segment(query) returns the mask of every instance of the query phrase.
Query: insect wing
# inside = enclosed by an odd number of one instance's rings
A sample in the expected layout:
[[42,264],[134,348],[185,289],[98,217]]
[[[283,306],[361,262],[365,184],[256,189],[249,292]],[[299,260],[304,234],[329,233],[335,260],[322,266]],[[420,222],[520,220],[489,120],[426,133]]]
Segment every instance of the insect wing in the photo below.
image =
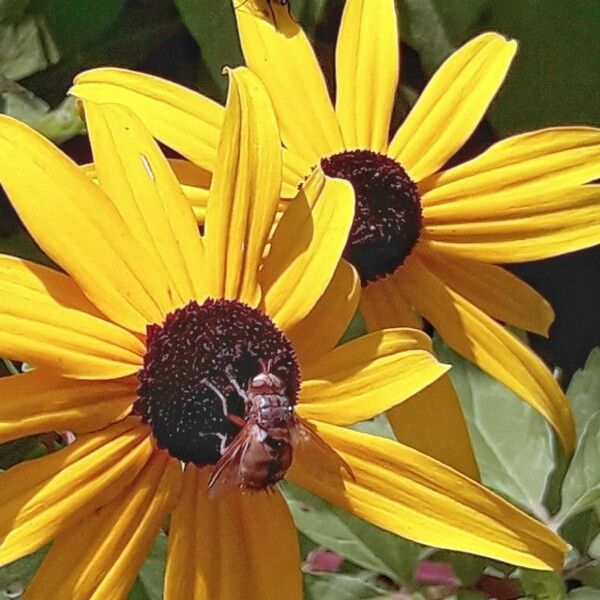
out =
[[220,498],[242,487],[241,471],[240,468],[244,455],[252,441],[252,437],[254,433],[252,426],[246,424],[228,447],[222,457],[215,466],[208,483],[208,494],[209,498],[214,499]]
[[[317,452],[321,459],[324,459],[324,463],[333,475],[339,475],[340,468],[344,470],[355,481],[355,477],[349,464],[322,439],[310,424],[301,419],[296,417],[295,424],[292,430],[292,440],[295,447],[302,445],[307,445]],[[318,475],[322,477],[323,473],[320,471]]]

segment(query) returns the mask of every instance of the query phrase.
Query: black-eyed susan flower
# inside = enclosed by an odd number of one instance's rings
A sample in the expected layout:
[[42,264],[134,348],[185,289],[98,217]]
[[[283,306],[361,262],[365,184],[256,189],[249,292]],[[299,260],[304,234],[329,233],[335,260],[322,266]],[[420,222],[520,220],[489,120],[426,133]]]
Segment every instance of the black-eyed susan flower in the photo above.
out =
[[51,430],[72,430],[77,440],[54,454],[19,464],[0,475],[0,564],[6,564],[51,542],[51,548],[25,594],[29,598],[124,598],[156,534],[171,512],[165,598],[301,598],[301,577],[297,537],[286,504],[276,489],[243,494],[239,486],[222,498],[209,498],[208,483],[215,463],[236,439],[248,416],[242,395],[247,381],[266,369],[278,377],[297,418],[308,421],[321,438],[352,470],[333,469],[321,446],[298,445],[288,477],[336,504],[384,528],[425,543],[482,554],[531,568],[559,568],[566,545],[554,533],[462,474],[409,447],[342,427],[390,408],[438,379],[447,369],[432,357],[427,336],[413,329],[387,329],[335,347],[358,304],[359,279],[353,267],[339,260],[352,224],[354,201],[349,183],[326,178],[317,168],[270,236],[281,188],[281,154],[278,129],[266,91],[247,69],[233,72],[202,237],[189,204],[158,147],[133,113],[121,106],[88,104],[84,107],[95,160],[96,183],[39,134],[11,118],[0,118],[0,180],[28,231],[65,273],[8,256],[0,256],[0,355],[35,365],[32,371],[0,380],[0,441]]
[[[356,211],[344,256],[358,269],[362,286],[360,308],[369,330],[398,325],[419,326],[421,316],[427,319],[451,347],[515,391],[548,419],[569,449],[574,441],[573,423],[564,395],[541,359],[499,323],[546,335],[554,316],[550,305],[534,290],[498,264],[542,259],[594,245],[600,240],[600,190],[589,183],[600,176],[600,130],[586,127],[551,128],[515,136],[497,143],[475,159],[448,170],[442,168],[473,132],[503,82],[518,45],[495,33],[484,33],[463,46],[443,63],[397,131],[390,137],[390,122],[399,76],[399,44],[394,0],[346,0],[336,50],[336,99],[331,102],[320,66],[306,37],[285,7],[272,2],[273,11],[265,10],[264,3],[251,0],[235,9],[245,61],[263,80],[274,103],[284,145],[283,196],[289,196],[317,164],[329,175],[350,180],[356,193]],[[96,100],[124,102],[134,108],[156,137],[205,170],[212,171],[223,108],[199,95],[150,76],[114,69],[98,69],[78,77],[73,93]],[[390,413],[397,435],[408,440],[416,422],[431,416],[421,411],[422,404],[407,403]],[[455,402],[441,401],[453,392],[444,380],[424,392],[427,406],[437,412],[440,401],[445,415],[461,427]],[[180,165],[182,182],[197,186],[189,194],[202,217],[206,195],[200,188],[207,174]],[[437,438],[420,443],[436,455],[453,452]]]

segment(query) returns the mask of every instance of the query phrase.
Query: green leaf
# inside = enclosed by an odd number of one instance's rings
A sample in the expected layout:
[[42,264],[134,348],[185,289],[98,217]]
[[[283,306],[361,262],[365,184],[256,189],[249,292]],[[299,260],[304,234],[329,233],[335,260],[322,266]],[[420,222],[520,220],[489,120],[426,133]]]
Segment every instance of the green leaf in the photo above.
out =
[[139,578],[137,578],[127,597],[127,600],[150,600],[144,588],[144,587]]
[[590,566],[576,572],[576,579],[582,582],[585,586],[597,589],[600,589],[600,566]]
[[583,431],[585,425],[588,420],[600,405],[600,347],[596,347],[589,355],[584,367],[576,372],[572,378],[567,391],[567,395],[571,403],[577,430],[580,435]]
[[532,596],[536,600],[560,600],[566,598],[566,591],[560,574],[554,572],[526,570],[524,569],[520,571],[520,580],[523,588],[528,597]]
[[487,595],[476,591],[467,590],[459,592],[457,595],[447,597],[446,600],[486,600],[489,598]]
[[0,598],[16,597],[6,594],[6,590],[15,592],[25,589],[28,583],[35,573],[42,561],[48,549],[49,548],[42,548],[36,552],[6,566],[0,567]]
[[562,488],[562,505],[559,513],[555,518],[556,523],[560,524],[564,523],[571,517],[592,507],[596,502],[600,501],[600,410],[588,420],[581,436],[578,441],[575,453],[564,478]]
[[[552,2],[513,0],[433,0],[436,18],[441,20],[452,43],[457,46],[483,31],[498,31],[519,41],[519,51],[508,77],[490,110],[489,120],[501,136],[543,127],[564,124],[583,124],[596,125],[600,120],[600,103],[588,99],[600,97],[600,52],[590,52],[600,37],[600,3],[587,0],[556,0]],[[443,53],[436,48],[440,61]]]
[[293,5],[293,15],[301,24],[308,37],[314,40],[317,26],[325,16],[326,10],[328,5],[327,0],[298,0]]
[[381,414],[371,419],[353,424],[350,428],[367,434],[394,440],[397,439],[385,414]]
[[325,574],[305,574],[304,578],[305,592],[304,600],[362,600],[386,595],[385,591],[366,579],[372,575],[367,573],[364,577],[359,576],[334,573],[329,573]]
[[5,470],[21,462],[38,458],[48,453],[47,447],[39,440],[38,436],[31,436],[0,444],[0,470]]
[[146,57],[148,53],[173,35],[182,27],[176,10],[170,0],[137,0],[127,4],[124,11],[108,30],[97,40],[79,49],[75,52],[66,54],[58,64],[30,77],[23,85],[51,103],[57,103],[64,98],[75,74],[85,68],[90,68],[109,64],[113,66],[133,68]]
[[196,0],[174,0],[175,4],[180,12],[182,20],[198,44],[201,54],[203,63],[213,84],[218,92],[219,100],[225,101],[228,83],[227,77],[223,76],[222,71],[224,66],[236,67],[244,63],[238,38],[233,8],[230,2],[223,0],[204,0],[200,3]]
[[113,25],[123,10],[127,0],[103,0],[99,2],[95,0],[36,0],[33,5],[33,10],[37,9],[44,16],[56,42],[61,50],[65,53],[84,47]]
[[439,65],[455,48],[446,30],[444,23],[441,18],[438,8],[433,0],[401,0],[398,7],[400,20],[401,39],[410,46],[418,53],[424,68],[428,74],[432,74]]
[[366,334],[367,330],[366,327],[366,323],[362,315],[358,309],[354,315],[347,329],[344,333],[338,344],[341,345]]
[[483,483],[537,516],[545,518],[544,498],[550,477],[555,467],[553,448],[555,442],[551,430],[543,418],[533,409],[504,386],[452,351],[436,337],[434,343],[439,359],[452,365],[450,376],[460,398],[473,444]]
[[59,58],[59,52],[43,18],[35,15],[29,15],[16,24],[0,23],[0,75],[11,80],[19,80],[32,74],[45,69],[49,66],[58,62]]
[[51,110],[48,104],[23,88],[17,92],[8,92],[1,94],[1,112],[18,119],[26,123],[56,143],[59,144],[77,135],[85,133],[85,127],[83,122],[80,118],[76,108],[76,99],[72,97],[65,98],[57,108]]
[[163,589],[167,552],[168,538],[164,532],[160,531],[151,550],[144,563],[140,571],[138,579],[146,595],[149,600],[161,600],[163,593]]
[[487,566],[494,561],[477,556],[464,553],[448,551],[438,551],[429,559],[448,563],[451,567],[453,572],[464,586],[471,586],[480,578]]
[[590,546],[593,542],[594,538],[600,531],[600,520],[596,511],[592,509],[581,513],[568,520],[568,521],[561,529],[561,536],[577,549],[581,555],[585,555],[589,550]]
[[572,591],[567,596],[569,600],[600,600],[600,590],[593,589],[588,587],[582,587],[584,588],[579,588]]
[[600,534],[597,534],[591,542],[588,548],[588,554],[594,558],[600,559]]
[[4,23],[17,21],[21,19],[26,8],[31,2],[31,0],[0,0],[0,22]]
[[412,581],[413,574],[421,555],[421,547],[372,525],[330,505],[316,496],[288,482],[281,486],[298,529],[306,536],[319,545],[327,548],[343,556],[355,564],[371,571],[387,575],[394,581],[407,584]]

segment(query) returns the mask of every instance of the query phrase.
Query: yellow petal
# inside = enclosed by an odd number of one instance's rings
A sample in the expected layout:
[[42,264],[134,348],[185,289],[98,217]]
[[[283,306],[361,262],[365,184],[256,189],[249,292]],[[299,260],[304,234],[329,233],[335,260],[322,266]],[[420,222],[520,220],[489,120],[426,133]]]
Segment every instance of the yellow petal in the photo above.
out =
[[315,164],[289,149],[284,147],[282,150],[282,160],[283,164],[282,169],[282,188],[281,192],[282,198],[292,199],[296,196],[300,187],[313,168]]
[[76,286],[67,276],[22,260],[0,256],[0,355],[11,359],[24,360],[38,366],[50,367],[63,375],[76,378],[101,379],[110,379],[131,374],[139,369],[145,349],[144,345],[135,335],[115,324],[83,311],[89,304],[81,295]]
[[56,539],[27,589],[23,600],[41,598],[68,598],[72,600],[120,600],[126,597],[151,546],[168,512],[175,504],[181,485],[182,474],[179,462],[169,458],[166,453],[156,452],[130,486],[108,504],[85,518]]
[[212,171],[215,163],[223,117],[223,107],[211,100],[187,88],[151,75],[117,68],[98,68],[81,73],[75,79],[75,85],[71,88],[70,93],[80,98],[99,103],[111,103],[123,105],[133,110],[155,137],[200,167]]
[[402,294],[401,287],[397,275],[393,274],[388,277],[370,283],[361,290],[360,311],[365,321],[368,331],[375,331],[392,327],[402,327],[421,328],[421,321],[419,316],[415,313],[414,309]]
[[212,272],[211,296],[233,298],[255,306],[260,302],[261,292],[258,282],[258,270],[277,208],[281,183],[281,153],[278,129],[271,103],[261,82],[246,67],[230,70],[230,84],[222,136],[210,192],[205,225],[205,245]]
[[6,281],[41,294],[47,295],[57,303],[67,308],[71,308],[102,318],[104,317],[87,298],[73,280],[66,275],[48,267],[17,257],[0,254],[0,281]]
[[508,271],[497,266],[427,251],[427,244],[420,244],[420,255],[430,270],[462,296],[488,315],[504,323],[546,336],[554,318],[554,312],[548,302],[530,286]]
[[128,418],[101,431],[81,436],[70,446],[47,456],[24,462],[0,474],[0,554],[0,566],[9,563],[38,549],[114,498],[133,481],[152,453],[153,447],[146,427],[138,425],[138,419]]
[[346,425],[371,418],[406,400],[426,387],[445,373],[449,367],[438,363],[431,354],[431,341],[422,331],[408,329],[394,329],[373,333],[353,340],[336,348],[313,364],[303,365],[302,373],[303,377],[300,403],[297,408],[298,414],[304,418],[315,419],[340,425]]
[[401,269],[405,294],[418,310],[433,326],[448,345],[511,389],[542,414],[555,429],[567,449],[572,448],[574,443],[574,424],[568,402],[555,379],[541,360],[531,349],[437,277],[417,256],[413,254]]
[[391,118],[399,75],[399,46],[397,22],[394,0],[348,0],[344,6],[336,50],[336,110],[346,147],[368,149],[378,152],[386,152]]
[[497,33],[484,33],[467,43],[448,58],[434,75],[408,116],[395,135],[387,153],[401,163],[415,181],[420,181],[440,168],[464,143],[470,136],[482,118],[505,78],[517,48],[516,41],[507,41]]
[[78,433],[102,429],[115,421],[122,419],[128,414],[137,395],[135,378],[96,382],[67,379],[47,370],[37,369],[28,373],[0,379],[0,443],[13,439],[44,432],[66,430]]
[[[70,274],[86,295],[104,313],[121,325],[140,332],[145,331],[146,323],[162,321],[163,314],[153,295],[160,296],[164,283],[147,264],[147,256],[131,235],[115,207],[97,186],[68,158],[47,140],[21,122],[2,116],[0,120],[0,180],[17,212],[36,241],[49,256]],[[40,199],[43,199],[44,210],[40,210]]]
[[206,296],[206,275],[201,243],[196,222],[188,201],[183,194],[176,178],[156,143],[135,115],[122,106],[84,102],[86,121],[95,160],[96,173],[101,187],[110,198],[135,239],[144,250],[152,267],[165,283],[160,300],[161,308],[166,313],[194,298],[201,299]]
[[[273,102],[281,130],[282,139],[285,145],[314,167],[321,158],[343,150],[342,137],[328,93],[325,80],[316,57],[305,34],[299,26],[287,13],[287,7],[277,11],[277,27],[273,25],[271,15],[256,10],[252,1],[242,4],[233,0],[240,39],[246,63],[263,81]],[[277,7],[275,1],[272,6]]]
[[600,185],[588,185],[575,188],[557,189],[546,192],[543,198],[530,198],[522,202],[508,200],[486,209],[479,209],[468,218],[461,221],[450,219],[448,223],[425,225],[424,234],[431,249],[456,256],[487,262],[515,263],[552,257],[597,245],[600,238]]
[[459,471],[472,479],[479,480],[479,472],[459,399],[448,376],[444,375],[410,399],[388,410],[387,417],[397,439],[401,443],[430,456]]
[[326,290],[336,270],[348,237],[354,214],[354,195],[352,185],[346,181],[326,178],[321,169],[317,167],[296,198],[290,202],[273,235],[270,251],[265,260],[261,276],[265,310],[280,327],[287,331],[305,318]]
[[292,480],[355,515],[389,531],[427,545],[477,554],[528,568],[549,570],[561,568],[567,545],[550,530],[474,481],[422,453],[393,441],[326,424],[318,423],[317,431],[353,469],[355,482],[343,471],[343,480],[314,476],[315,453],[297,453],[296,461],[288,473]]
[[290,340],[301,365],[307,363],[316,361],[322,356],[331,351],[339,342],[351,321],[356,311],[360,295],[360,280],[356,271],[350,264],[342,260],[338,266],[329,285],[307,316],[292,327],[287,329],[286,334]]
[[444,222],[451,218],[461,219],[482,211],[518,210],[525,202],[539,206],[544,195],[557,189],[571,188],[600,178],[600,129],[588,127],[558,127],[539,130],[517,135],[498,142],[477,157],[460,165],[433,175],[419,184],[425,213],[432,223]]
[[286,504],[278,490],[248,494],[237,492],[218,500],[211,500],[207,496],[208,469],[199,470],[189,465],[185,472],[182,496],[172,518],[169,537],[169,550],[166,574],[165,600],[220,599],[250,598],[258,600],[302,599],[302,587],[299,550],[296,531]]

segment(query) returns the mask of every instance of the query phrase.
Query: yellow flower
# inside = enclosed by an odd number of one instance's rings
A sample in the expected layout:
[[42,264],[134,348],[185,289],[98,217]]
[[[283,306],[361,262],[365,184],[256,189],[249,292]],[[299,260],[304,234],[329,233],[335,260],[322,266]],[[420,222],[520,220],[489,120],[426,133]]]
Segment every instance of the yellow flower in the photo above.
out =
[[[358,208],[345,256],[358,268],[363,285],[359,307],[370,331],[399,324],[420,327],[420,315],[427,319],[450,346],[516,392],[549,420],[568,449],[574,444],[573,421],[564,395],[541,359],[497,321],[546,336],[554,315],[551,307],[536,291],[497,264],[536,260],[592,246],[600,241],[600,187],[588,184],[600,175],[600,130],[586,127],[551,128],[515,136],[494,145],[480,156],[457,167],[440,170],[471,135],[505,78],[518,44],[494,33],[484,33],[461,47],[441,65],[408,116],[388,143],[390,122],[399,75],[399,44],[394,0],[346,0],[336,51],[336,101],[333,107],[319,64],[302,30],[288,14],[288,7],[272,3],[273,13],[251,0],[235,9],[244,56],[249,67],[261,77],[274,103],[284,148],[282,196],[290,196],[315,165],[321,165],[327,174],[347,178],[355,187]],[[207,194],[201,189],[213,168],[222,107],[186,89],[149,76],[116,69],[96,69],[78,76],[73,94],[98,101],[124,102],[136,111],[155,136],[205,171],[178,164],[181,181],[191,185],[186,191],[201,218]],[[415,441],[411,431],[423,431],[427,416],[419,409],[426,404],[435,411],[442,395],[453,392],[443,380],[423,394],[425,402],[404,404],[389,414],[399,439]],[[453,451],[435,439],[420,441],[420,448],[442,458]],[[457,402],[446,401],[442,411],[462,429]]]
[[278,129],[266,91],[248,69],[233,70],[203,235],[199,236],[193,213],[158,146],[132,113],[121,106],[84,104],[97,173],[97,185],[38,133],[7,117],[0,118],[0,180],[31,235],[66,274],[9,256],[0,256],[0,355],[34,364],[34,371],[0,380],[0,442],[51,430],[73,430],[77,441],[54,454],[20,464],[0,474],[0,565],[54,543],[26,592],[26,598],[124,598],[165,516],[171,512],[165,598],[301,598],[301,572],[296,533],[286,504],[278,492],[242,494],[238,487],[222,499],[208,498],[208,482],[213,466],[239,433],[239,420],[247,417],[238,387],[265,369],[278,376],[295,408],[296,418],[307,420],[354,472],[332,468],[331,455],[318,447],[299,444],[287,477],[356,515],[396,533],[424,543],[477,553],[536,569],[560,568],[566,546],[555,534],[464,475],[407,446],[340,427],[370,417],[411,396],[443,375],[447,368],[432,357],[428,337],[414,329],[386,329],[335,348],[356,309],[360,289],[354,268],[339,260],[353,219],[353,193],[346,181],[327,179],[317,168],[269,238],[281,187],[281,155]]

